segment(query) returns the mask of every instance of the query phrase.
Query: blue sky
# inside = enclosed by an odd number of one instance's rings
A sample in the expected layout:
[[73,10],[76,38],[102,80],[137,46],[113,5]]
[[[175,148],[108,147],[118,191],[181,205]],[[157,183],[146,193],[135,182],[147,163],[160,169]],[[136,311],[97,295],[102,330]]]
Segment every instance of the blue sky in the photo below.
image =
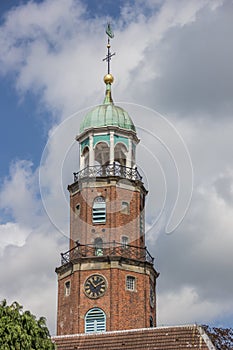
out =
[[[0,274],[1,286],[0,298],[19,301],[37,315],[45,314],[52,334],[55,328],[56,300],[56,279],[54,268],[59,265],[59,253],[68,249],[68,209],[66,187],[72,180],[72,172],[78,170],[78,149],[74,141],[85,109],[102,102],[104,94],[103,76],[107,69],[102,60],[106,53],[105,23],[112,20],[115,34],[111,49],[116,53],[111,63],[114,77],[113,96],[129,112],[137,127],[141,141],[138,147],[138,166],[143,170],[149,190],[147,209],[148,246],[155,257],[156,267],[160,272],[158,283],[158,324],[205,323],[232,327],[233,313],[233,293],[231,248],[233,243],[232,230],[233,223],[232,106],[233,76],[232,69],[233,51],[231,43],[233,5],[225,1],[114,1],[44,0],[40,1],[1,1],[0,61],[1,141],[0,164],[0,262],[3,267],[8,260],[8,275],[3,268]],[[177,173],[157,140],[161,139],[170,149],[181,176],[179,217],[185,210],[192,187],[186,148],[182,146],[181,137],[189,150],[194,174],[193,194],[191,204],[179,227],[170,235],[164,234],[164,228],[172,211],[177,191]],[[161,217],[157,218],[165,196],[166,207]],[[165,174],[166,187],[160,165]],[[166,118],[161,118],[156,111]]]

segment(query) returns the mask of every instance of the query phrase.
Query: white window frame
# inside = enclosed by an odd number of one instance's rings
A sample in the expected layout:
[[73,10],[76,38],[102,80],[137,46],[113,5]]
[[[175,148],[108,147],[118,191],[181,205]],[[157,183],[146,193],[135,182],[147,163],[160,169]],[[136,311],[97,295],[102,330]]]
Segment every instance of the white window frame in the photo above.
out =
[[126,290],[131,291],[136,291],[136,277],[135,277],[131,275],[127,275],[126,278]]
[[92,220],[93,224],[105,224],[106,222],[106,201],[104,197],[100,196],[99,196],[94,199],[92,209]]

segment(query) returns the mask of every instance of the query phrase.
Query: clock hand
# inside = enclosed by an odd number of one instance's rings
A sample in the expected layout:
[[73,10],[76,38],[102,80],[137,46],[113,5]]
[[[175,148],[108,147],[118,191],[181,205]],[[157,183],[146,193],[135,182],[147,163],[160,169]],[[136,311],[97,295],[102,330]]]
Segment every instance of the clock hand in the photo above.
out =
[[102,284],[104,282],[102,281],[100,282],[96,284],[95,283],[95,288]]
[[90,278],[89,282],[95,289],[95,285],[91,279]]

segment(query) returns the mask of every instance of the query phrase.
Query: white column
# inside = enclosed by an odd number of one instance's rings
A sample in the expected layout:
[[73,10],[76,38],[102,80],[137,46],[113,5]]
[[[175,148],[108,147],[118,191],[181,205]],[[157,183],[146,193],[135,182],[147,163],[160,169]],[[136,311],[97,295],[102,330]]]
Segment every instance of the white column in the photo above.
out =
[[129,141],[127,156],[126,162],[126,166],[131,168],[132,166],[132,141],[130,137],[128,140],[128,143]]
[[114,132],[112,131],[110,131],[110,164],[113,164],[114,160]]
[[94,152],[93,141],[94,143],[93,139],[93,135],[89,135],[89,166],[94,166]]
[[80,169],[81,171],[84,167],[84,157],[82,155],[82,150],[81,143],[79,144],[80,156]]

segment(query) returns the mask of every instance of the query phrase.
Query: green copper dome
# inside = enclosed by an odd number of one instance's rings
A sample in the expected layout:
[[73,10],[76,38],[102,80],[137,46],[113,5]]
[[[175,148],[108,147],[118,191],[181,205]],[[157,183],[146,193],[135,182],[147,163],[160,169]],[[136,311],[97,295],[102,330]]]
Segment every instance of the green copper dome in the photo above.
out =
[[[96,128],[110,126],[116,126],[127,130],[136,131],[135,127],[130,117],[126,111],[122,108],[114,105],[111,95],[111,82],[113,81],[113,77],[109,74],[104,77],[106,84],[106,95],[103,104],[96,107],[89,112],[87,114],[84,118],[80,126],[80,133],[81,133],[88,129],[92,128]],[[110,75],[112,77],[106,77]]]

